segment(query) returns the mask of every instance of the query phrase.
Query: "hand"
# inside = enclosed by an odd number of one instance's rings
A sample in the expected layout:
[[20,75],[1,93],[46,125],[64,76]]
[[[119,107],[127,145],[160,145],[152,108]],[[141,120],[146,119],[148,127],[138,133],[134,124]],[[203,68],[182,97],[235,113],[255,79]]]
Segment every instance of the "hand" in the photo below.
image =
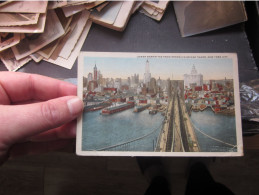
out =
[[0,164],[6,160],[8,156],[13,157],[18,155],[33,154],[45,152],[62,148],[67,144],[71,142],[71,138],[74,138],[76,134],[76,123],[75,119],[80,115],[83,109],[83,103],[76,95],[76,86],[65,82],[38,75],[22,73],[4,72],[0,72]]

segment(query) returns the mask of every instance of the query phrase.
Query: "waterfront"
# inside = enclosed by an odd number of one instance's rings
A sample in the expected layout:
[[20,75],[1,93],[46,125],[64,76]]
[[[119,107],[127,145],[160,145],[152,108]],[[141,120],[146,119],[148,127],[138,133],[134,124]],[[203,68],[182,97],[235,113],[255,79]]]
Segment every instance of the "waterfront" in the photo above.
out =
[[[204,110],[206,111],[198,112],[192,112],[191,117],[190,117],[193,123],[193,124],[196,128],[194,128],[196,133],[201,151],[202,152],[229,152],[236,151],[236,148],[234,148],[229,145],[236,145],[236,133],[235,116],[228,116],[219,114],[215,114],[209,109]],[[218,141],[216,141],[203,134],[199,131],[198,132],[197,128],[202,131],[204,133],[214,138],[222,141],[226,143],[231,144],[227,145]]]
[[[83,125],[82,148],[84,151],[99,150],[101,149],[111,151],[153,151],[162,126],[161,125],[163,121],[163,117],[160,113],[153,115],[148,114],[148,109],[138,113],[134,113],[132,108],[125,111],[111,115],[104,116],[100,115],[100,111],[89,112],[85,112],[83,116]],[[208,109],[202,112],[192,112],[191,119],[195,127],[212,137],[227,143],[234,145],[236,145],[236,141],[235,116],[227,116],[218,114],[214,114],[211,110]],[[228,145],[221,143],[210,138],[201,133],[196,128],[195,130],[201,151],[202,152],[227,152],[236,151],[236,149]],[[142,139],[128,143],[127,142],[138,139],[138,137]],[[115,146],[117,147],[110,147]]]
[[[106,116],[100,115],[100,111],[88,112],[84,112],[83,119],[82,150],[96,150],[108,148],[110,149],[106,150],[127,151],[153,151],[158,137],[160,132],[161,126],[163,120],[163,116],[159,113],[155,115],[150,115],[147,110],[138,113],[134,113],[132,108],[121,112]],[[126,144],[121,143],[123,143],[143,137],[143,136],[148,135],[142,139]],[[111,146],[117,145],[123,144],[119,147],[109,148]]]

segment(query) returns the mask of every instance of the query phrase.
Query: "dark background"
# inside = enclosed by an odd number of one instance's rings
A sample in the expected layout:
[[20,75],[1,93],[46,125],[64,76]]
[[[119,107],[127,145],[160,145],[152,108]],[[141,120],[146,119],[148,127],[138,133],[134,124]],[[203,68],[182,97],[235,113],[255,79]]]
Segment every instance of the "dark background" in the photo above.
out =
[[[144,193],[149,184],[145,177],[141,173],[135,158],[129,157],[81,157],[77,156],[73,153],[74,145],[67,149],[71,153],[59,152],[55,152],[43,155],[37,155],[29,156],[13,159],[4,164],[0,169],[0,194],[5,195],[20,194],[40,195],[93,194],[134,194],[139,195]],[[243,82],[258,78],[258,71],[249,44],[244,24],[239,24],[215,31],[186,38],[181,38],[178,28],[172,4],[171,2],[161,22],[157,22],[139,13],[132,16],[124,32],[118,32],[93,24],[91,29],[82,49],[82,51],[127,52],[155,52],[162,53],[166,52],[173,53],[197,53],[224,52],[237,53],[239,64],[239,74],[240,82]],[[228,187],[236,194],[259,194],[258,182],[259,172],[259,145],[258,136],[253,136],[244,138],[244,157],[229,158],[205,158],[199,159],[195,158],[163,158],[161,159],[169,178],[170,187],[173,194],[184,194],[190,160],[200,160],[206,163],[215,180],[224,184]],[[56,78],[73,78],[77,76],[77,68],[76,63],[70,71],[61,67],[44,62],[38,64],[31,62],[18,71],[22,72],[35,73],[50,76]],[[0,70],[6,70],[3,64],[0,64]]]

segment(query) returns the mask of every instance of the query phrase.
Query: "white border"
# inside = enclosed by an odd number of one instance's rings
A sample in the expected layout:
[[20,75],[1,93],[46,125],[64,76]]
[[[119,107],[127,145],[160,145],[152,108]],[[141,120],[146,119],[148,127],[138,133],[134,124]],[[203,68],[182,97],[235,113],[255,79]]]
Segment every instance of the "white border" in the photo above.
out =
[[95,57],[118,57],[122,58],[142,56],[183,56],[181,57],[188,56],[226,56],[232,60],[233,64],[233,74],[234,86],[235,106],[236,128],[237,152],[147,152],[109,151],[82,151],[82,116],[79,117],[77,123],[76,151],[76,154],[82,156],[146,156],[177,157],[183,156],[187,157],[195,157],[199,156],[208,157],[216,156],[220,157],[235,156],[243,156],[243,148],[242,131],[241,116],[240,103],[239,88],[238,65],[237,53],[138,53],[102,52],[81,52],[78,58],[78,96],[82,99],[83,82],[84,64],[84,56]]

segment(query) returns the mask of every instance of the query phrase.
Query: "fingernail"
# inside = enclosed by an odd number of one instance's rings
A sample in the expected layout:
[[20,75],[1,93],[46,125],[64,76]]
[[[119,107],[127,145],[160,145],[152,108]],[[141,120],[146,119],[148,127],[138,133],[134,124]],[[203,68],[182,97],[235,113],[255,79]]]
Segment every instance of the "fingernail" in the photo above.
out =
[[75,98],[73,98],[67,101],[67,105],[69,110],[72,115],[76,115],[80,113],[81,113],[81,112],[83,109],[83,102],[77,97]]

